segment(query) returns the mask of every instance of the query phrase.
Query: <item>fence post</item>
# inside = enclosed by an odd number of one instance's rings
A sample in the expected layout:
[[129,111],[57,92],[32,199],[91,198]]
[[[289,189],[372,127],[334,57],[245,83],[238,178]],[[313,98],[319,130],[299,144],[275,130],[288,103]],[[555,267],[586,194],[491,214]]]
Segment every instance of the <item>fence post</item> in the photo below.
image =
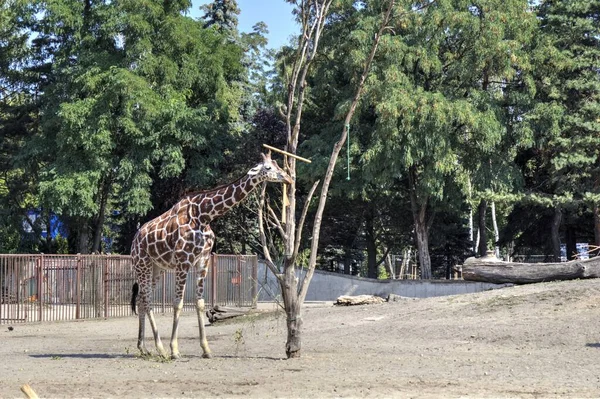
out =
[[216,258],[217,255],[213,253],[210,258],[210,264],[209,268],[211,271],[211,305],[212,307],[216,306],[217,302],[217,284],[218,262]]
[[241,255],[237,255],[236,258],[236,278],[238,282],[237,286],[238,294],[238,307],[242,307],[242,280],[241,259]]
[[257,308],[258,296],[257,288],[258,284],[258,268],[257,255],[252,255],[252,291],[251,289],[252,297],[252,308]]
[[37,258],[37,263],[36,267],[37,271],[38,299],[38,321],[43,321],[43,263],[44,259],[41,253]]
[[109,317],[109,268],[108,257],[105,253],[104,256],[104,281],[104,317]]
[[80,313],[81,301],[81,254],[79,253],[77,254],[76,263],[76,288],[75,286],[76,292],[76,319],[80,319],[81,315]]
[[[162,296],[161,294],[162,300],[162,312],[163,314],[166,313],[166,290],[167,286],[166,282],[167,278],[167,274],[165,273],[163,273],[161,278],[162,280]],[[185,295],[185,291],[183,294]]]

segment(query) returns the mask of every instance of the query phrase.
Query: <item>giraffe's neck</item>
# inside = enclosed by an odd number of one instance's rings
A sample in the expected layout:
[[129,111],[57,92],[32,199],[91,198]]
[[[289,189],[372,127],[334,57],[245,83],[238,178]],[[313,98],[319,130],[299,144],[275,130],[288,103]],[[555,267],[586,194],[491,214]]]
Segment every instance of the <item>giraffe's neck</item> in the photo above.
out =
[[199,194],[191,199],[198,207],[200,219],[205,224],[227,213],[230,209],[244,200],[264,179],[257,176],[246,175],[236,181],[228,185],[209,192]]

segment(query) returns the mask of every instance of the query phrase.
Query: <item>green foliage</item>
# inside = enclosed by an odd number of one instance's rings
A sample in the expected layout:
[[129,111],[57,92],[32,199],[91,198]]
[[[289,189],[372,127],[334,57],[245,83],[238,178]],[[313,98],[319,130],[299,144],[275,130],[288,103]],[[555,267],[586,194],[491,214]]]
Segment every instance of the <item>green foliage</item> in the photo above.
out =
[[[228,131],[239,122],[242,91],[235,82],[244,72],[242,47],[215,30],[202,28],[202,23],[182,15],[192,5],[189,1],[163,2],[110,1],[86,2],[62,0],[36,2],[21,29],[34,38],[21,68],[2,57],[9,70],[20,74],[17,84],[24,85],[29,74],[36,73],[37,81],[32,89],[39,93],[35,103],[21,102],[34,106],[28,115],[32,122],[23,119],[16,121],[21,129],[12,144],[5,140],[3,146],[25,146],[18,154],[6,154],[13,164],[21,168],[5,177],[7,190],[13,189],[7,178],[13,175],[30,176],[36,183],[29,189],[36,199],[27,205],[21,200],[20,210],[42,205],[62,215],[64,220],[76,220],[80,236],[92,227],[94,250],[99,250],[99,238],[108,213],[115,209],[133,218],[147,214],[154,206],[151,190],[157,180],[181,179],[182,174],[190,185],[214,181],[215,173],[204,173],[220,161],[238,130]],[[26,44],[27,34],[7,41],[15,49]],[[1,128],[10,122],[10,118],[2,118]],[[1,19],[11,9],[2,8]],[[5,53],[10,55],[19,53],[15,50]]]
[[[593,207],[600,202],[598,149],[600,145],[600,2],[596,0],[542,0],[531,6],[526,0],[457,0],[413,1],[397,0],[392,23],[384,32],[359,107],[350,125],[349,154],[344,148],[330,188],[330,206],[324,214],[322,263],[368,260],[370,273],[386,251],[397,254],[413,243],[415,232],[423,232],[420,247],[431,248],[434,274],[443,275],[449,265],[468,255],[469,241],[464,229],[469,211],[482,200],[496,202],[503,243],[524,252],[549,251],[549,231],[554,207],[565,210],[561,230],[591,238]],[[55,212],[68,227],[70,251],[100,250],[100,234],[115,239],[117,251],[126,252],[138,222],[163,212],[188,188],[205,188],[231,180],[258,157],[261,143],[286,145],[283,97],[296,50],[293,43],[280,49],[276,57],[266,49],[267,25],[258,22],[250,33],[238,33],[239,8],[235,0],[217,0],[202,7],[206,15],[198,22],[186,16],[190,0],[148,1],[10,0],[0,4],[0,252],[66,252],[65,238],[41,239],[41,231]],[[308,81],[298,154],[312,158],[312,165],[298,164],[298,197],[301,201],[314,181],[323,175],[342,124],[387,1],[334,1]],[[255,217],[250,208],[240,208],[220,222],[217,246],[228,251],[255,251]],[[26,217],[30,209],[41,216],[33,222]],[[274,187],[271,196],[281,196]]]
[[533,52],[535,65],[534,76],[536,96],[524,118],[523,129],[531,136],[536,150],[529,152],[523,166],[525,175],[536,188],[534,194],[550,196],[553,201],[540,201],[548,206],[567,203],[574,200],[597,200],[598,189],[597,178],[599,170],[598,153],[597,149],[600,144],[600,77],[597,70],[600,60],[600,21],[598,17],[599,1],[542,1],[536,9],[540,20],[540,29]]

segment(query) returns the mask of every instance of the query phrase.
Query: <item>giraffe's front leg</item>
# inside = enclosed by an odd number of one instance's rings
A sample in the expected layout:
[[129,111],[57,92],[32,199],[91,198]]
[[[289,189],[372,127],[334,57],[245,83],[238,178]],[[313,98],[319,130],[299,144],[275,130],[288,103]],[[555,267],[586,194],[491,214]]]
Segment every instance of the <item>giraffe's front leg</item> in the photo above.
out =
[[205,327],[205,305],[203,297],[204,285],[204,280],[208,270],[204,268],[199,271],[199,275],[197,285],[197,296],[196,307],[198,319],[200,340],[200,344],[203,351],[203,358],[211,358],[212,356],[207,340],[206,336]]
[[171,349],[171,356],[174,360],[180,358],[180,353],[178,347],[178,327],[180,315],[183,307],[183,297],[185,292],[185,288],[187,276],[187,269],[182,268],[176,271],[176,293],[174,301],[174,313],[172,333],[170,345]]
[[144,301],[140,295],[140,298],[138,312],[139,323],[138,336],[138,341],[137,346],[142,356],[150,356],[150,351],[146,348],[145,341],[145,329],[146,307]]

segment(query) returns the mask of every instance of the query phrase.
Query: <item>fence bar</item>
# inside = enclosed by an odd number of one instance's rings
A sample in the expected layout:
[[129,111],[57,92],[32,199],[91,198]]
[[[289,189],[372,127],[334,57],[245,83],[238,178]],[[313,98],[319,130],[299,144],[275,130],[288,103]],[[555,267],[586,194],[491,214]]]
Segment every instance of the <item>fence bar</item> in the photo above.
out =
[[109,314],[109,281],[108,283],[109,276],[109,272],[108,257],[105,256],[104,262],[103,263],[102,261],[104,270],[102,282],[103,280],[104,296],[104,317],[108,318]]
[[37,292],[38,298],[38,320],[43,322],[43,270],[42,272],[43,253],[37,260],[36,264],[37,274],[37,282],[38,288]]
[[215,260],[215,254],[212,254],[210,258],[209,271],[210,269],[211,275],[211,306],[214,307],[217,303],[217,278],[218,276],[217,263]]
[[80,319],[81,317],[81,255],[77,253],[76,258],[76,282],[75,286],[76,294],[76,319]]
[[252,258],[252,274],[251,289],[252,303],[252,307],[255,308],[257,307],[258,297],[258,289],[257,285],[258,279],[258,262],[256,257]]

